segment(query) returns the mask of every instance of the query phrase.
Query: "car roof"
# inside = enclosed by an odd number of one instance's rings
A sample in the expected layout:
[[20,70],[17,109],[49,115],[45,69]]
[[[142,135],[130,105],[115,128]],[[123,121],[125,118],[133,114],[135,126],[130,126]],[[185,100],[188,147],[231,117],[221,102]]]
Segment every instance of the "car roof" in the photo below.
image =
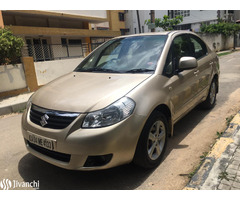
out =
[[176,31],[170,31],[156,32],[152,32],[144,33],[136,34],[126,35],[115,37],[116,38],[122,38],[133,37],[142,36],[157,35],[173,35],[177,33],[181,33],[185,34],[183,33],[194,34],[190,31],[186,30],[178,30]]

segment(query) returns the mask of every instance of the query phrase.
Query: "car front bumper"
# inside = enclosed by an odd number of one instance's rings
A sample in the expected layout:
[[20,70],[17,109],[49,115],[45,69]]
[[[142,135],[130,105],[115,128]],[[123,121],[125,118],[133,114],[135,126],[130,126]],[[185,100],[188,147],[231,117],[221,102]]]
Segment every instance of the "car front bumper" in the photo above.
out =
[[[24,112],[22,119],[22,131],[27,150],[35,156],[47,162],[60,167],[73,170],[90,170],[105,169],[129,163],[132,161],[140,134],[145,123],[146,117],[137,115],[133,113],[130,117],[114,125],[106,127],[100,128],[83,129],[81,126],[83,120],[86,115],[82,114],[66,128],[59,130],[42,127],[32,122],[31,121],[29,115],[29,109]],[[42,137],[47,138],[54,142],[54,150],[49,150],[39,146],[29,141],[29,137],[31,134]]]

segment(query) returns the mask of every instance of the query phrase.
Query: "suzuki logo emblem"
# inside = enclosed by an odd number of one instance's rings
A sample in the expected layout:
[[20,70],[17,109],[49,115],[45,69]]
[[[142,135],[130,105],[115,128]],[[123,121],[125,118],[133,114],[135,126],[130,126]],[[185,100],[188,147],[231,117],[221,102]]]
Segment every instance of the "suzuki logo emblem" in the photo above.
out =
[[42,126],[44,126],[49,123],[46,121],[50,118],[49,117],[47,114],[44,114],[41,118],[40,122]]

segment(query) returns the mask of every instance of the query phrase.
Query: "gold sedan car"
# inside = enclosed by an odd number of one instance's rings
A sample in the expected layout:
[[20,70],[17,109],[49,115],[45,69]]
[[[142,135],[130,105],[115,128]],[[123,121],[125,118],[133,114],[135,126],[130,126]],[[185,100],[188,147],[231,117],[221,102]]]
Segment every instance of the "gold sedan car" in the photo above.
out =
[[201,103],[202,107],[210,109],[215,105],[218,90],[219,64],[216,54],[195,34],[189,31],[174,31],[170,32],[152,33],[117,37],[108,41],[99,47],[84,59],[74,71],[55,80],[36,91],[28,101],[27,108],[22,117],[22,131],[26,146],[29,152],[42,160],[63,168],[77,170],[88,170],[105,169],[132,162],[146,168],[153,168],[158,166],[161,161],[167,142],[168,136],[173,136],[173,125],[197,105]]

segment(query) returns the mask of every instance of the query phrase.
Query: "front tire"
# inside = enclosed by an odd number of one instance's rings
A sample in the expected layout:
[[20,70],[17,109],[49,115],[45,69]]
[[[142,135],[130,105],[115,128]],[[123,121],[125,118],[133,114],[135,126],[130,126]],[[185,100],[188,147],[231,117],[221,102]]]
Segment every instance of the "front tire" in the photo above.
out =
[[160,163],[166,148],[166,146],[168,135],[169,127],[168,122],[166,118],[162,113],[158,111],[154,111],[150,116],[145,125],[140,136],[137,146],[133,162],[139,166],[140,166],[144,168],[153,168],[157,167]]

